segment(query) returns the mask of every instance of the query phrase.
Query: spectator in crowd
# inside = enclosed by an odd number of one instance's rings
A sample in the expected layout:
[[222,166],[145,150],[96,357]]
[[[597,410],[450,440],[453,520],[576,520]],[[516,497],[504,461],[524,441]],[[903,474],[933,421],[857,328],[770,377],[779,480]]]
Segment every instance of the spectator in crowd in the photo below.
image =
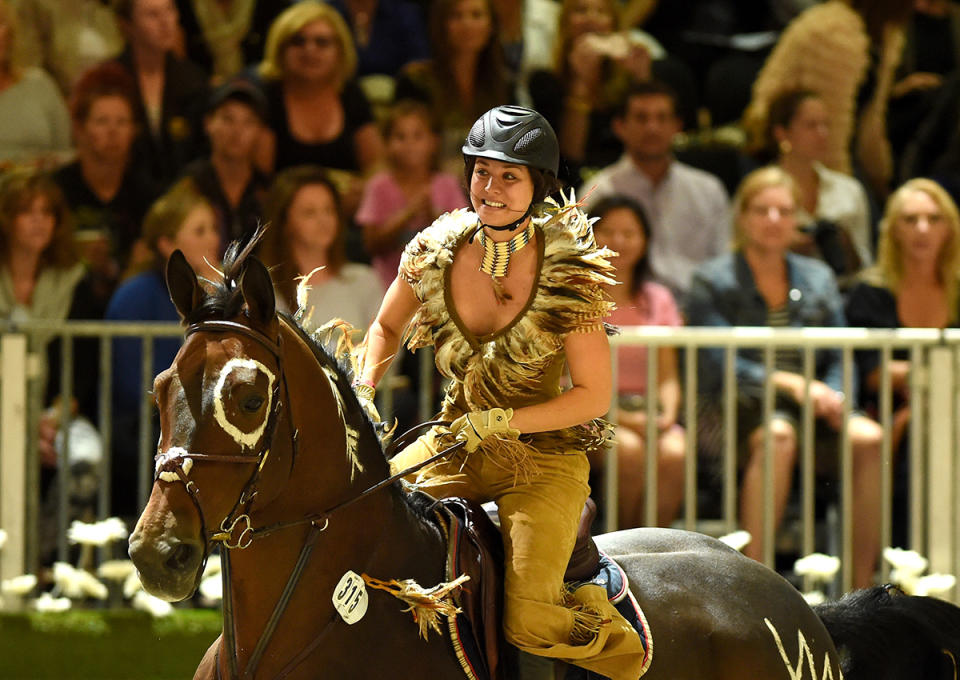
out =
[[38,67],[23,67],[19,61],[18,34],[15,11],[9,0],[0,0],[0,166],[28,163],[51,167],[62,161],[70,152],[70,121],[66,105],[56,83],[47,72]]
[[65,97],[69,98],[76,82],[83,73],[102,61],[115,57],[123,48],[123,39],[116,15],[110,4],[101,0],[16,0],[15,5],[21,32],[20,48],[24,64],[43,68],[53,76]]
[[257,145],[265,131],[264,123],[267,115],[267,103],[262,91],[245,77],[235,77],[214,89],[203,124],[211,147],[209,155],[188,165],[183,174],[193,179],[199,191],[204,194],[216,211],[223,245],[252,235],[262,221],[262,198],[269,184],[268,177],[255,166],[255,156]]
[[[736,357],[738,464],[741,471],[740,524],[753,537],[744,553],[758,560],[764,555],[764,485],[765,433],[771,433],[773,445],[773,525],[778,526],[784,514],[797,461],[800,416],[808,388],[816,419],[816,471],[822,475],[836,474],[840,429],[845,429],[852,445],[853,473],[852,481],[854,512],[853,546],[854,550],[853,578],[855,587],[870,586],[880,550],[880,444],[883,432],[876,422],[855,412],[844,422],[843,370],[839,350],[823,350],[818,353],[814,380],[808,385],[804,377],[799,348],[783,348],[776,351],[774,373],[766,375],[761,349],[740,350]],[[775,165],[755,170],[744,179],[734,199],[735,250],[701,266],[694,275],[687,306],[687,323],[696,326],[840,327],[845,325],[842,303],[832,271],[824,263],[789,252],[794,238],[799,195],[792,177]],[[708,405],[700,420],[716,422],[720,417],[720,392],[724,361],[722,348],[701,351],[700,397]],[[763,422],[763,398],[765,381],[772,380],[777,396],[771,421]]]
[[426,102],[440,121],[443,132],[443,142],[441,146],[441,168],[455,174],[462,164],[461,144],[474,120],[481,114],[494,106],[513,101],[513,86],[506,67],[495,14],[490,0],[434,0],[431,5],[429,25],[432,55],[431,59],[410,64],[402,70],[397,79],[396,99],[415,98]]
[[338,12],[327,4],[313,0],[304,0],[283,11],[270,28],[263,60],[259,67],[268,102],[271,133],[267,135],[260,162],[261,168],[278,171],[289,167],[309,164],[347,172],[335,173],[343,195],[347,215],[355,212],[363,187],[361,175],[371,173],[383,156],[382,142],[368,101],[354,78],[357,56],[349,30]]
[[203,146],[201,123],[203,107],[207,100],[206,75],[195,64],[177,57],[175,51],[179,43],[180,30],[177,11],[172,0],[117,0],[116,9],[127,43],[125,51],[116,59],[132,76],[137,88],[136,118],[138,133],[134,147],[134,157],[146,165],[153,180],[164,187],[177,176],[183,167],[201,153]]
[[357,74],[361,76],[380,74],[395,76],[400,69],[408,63],[429,58],[429,41],[420,8],[407,0],[327,0],[343,17],[350,29],[358,54]]
[[912,0],[829,0],[805,10],[788,25],[754,83],[752,99],[744,115],[744,124],[749,134],[762,137],[771,101],[784,88],[812,89],[824,101],[831,123],[824,162],[827,167],[845,173],[862,172],[872,193],[882,199],[888,192],[893,170],[893,165],[886,125],[887,106],[904,40],[904,25],[912,10]]
[[[907,182],[890,195],[882,221],[877,265],[863,272],[860,283],[850,291],[846,309],[849,326],[881,328],[937,328],[956,327],[960,318],[960,219],[956,205],[942,187],[929,179],[915,178]],[[907,350],[897,350],[889,365],[894,401],[893,430],[893,449],[898,449],[909,420],[909,363]],[[860,380],[861,403],[869,412],[878,413],[880,360],[878,352],[863,351],[856,354]]]
[[285,311],[303,310],[301,320],[305,328],[317,328],[333,318],[341,318],[361,331],[372,323],[385,290],[376,272],[370,266],[347,261],[345,245],[345,224],[336,187],[321,168],[313,166],[301,166],[283,171],[277,175],[266,202],[268,221],[271,225],[261,246],[261,258],[271,268],[278,295],[278,308]]
[[499,35],[504,51],[506,65],[517,87],[517,95],[524,105],[531,104],[528,87],[528,80],[535,71],[552,68],[553,53],[559,22],[560,4],[552,0],[491,0],[499,29]]
[[572,184],[580,183],[580,169],[602,167],[614,162],[622,150],[621,141],[612,133],[611,122],[618,104],[631,84],[648,81],[651,77],[652,61],[647,47],[631,39],[629,34],[620,31],[617,0],[564,0],[559,17],[559,29],[555,45],[554,70],[536,72],[531,77],[529,86],[534,107],[546,117],[558,131],[562,156],[569,167],[565,179]]
[[134,120],[135,86],[127,70],[115,62],[106,62],[86,72],[76,84],[69,104],[78,158],[54,172],[53,177],[63,192],[75,223],[75,237],[94,278],[97,293],[105,305],[130,257],[134,244],[140,236],[140,227],[144,213],[156,194],[155,187],[141,166],[132,160],[131,149],[136,130]]
[[648,217],[652,236],[649,257],[655,280],[666,285],[681,301],[689,287],[691,274],[698,264],[725,251],[729,241],[728,196],[721,182],[715,176],[677,161],[672,154],[673,137],[681,130],[672,89],[656,81],[634,85],[626,93],[612,123],[612,129],[624,146],[624,156],[614,164],[602,170],[584,185],[579,194],[586,199],[588,207],[605,196],[620,194],[632,197],[642,205]]
[[186,58],[196,64],[210,76],[212,84],[216,85],[262,59],[266,30],[277,16],[295,0],[175,0],[182,27]]
[[[201,276],[216,276],[220,246],[220,239],[213,208],[188,177],[176,183],[150,207],[143,224],[143,238],[155,258],[152,264],[120,285],[109,302],[105,318],[117,321],[178,321],[179,317],[168,293],[164,274],[166,263],[175,250],[180,249],[193,269]],[[113,426],[112,489],[113,513],[123,517],[135,515],[139,509],[137,496],[139,458],[140,404],[152,386],[141,382],[141,340],[133,338],[114,339],[112,362],[112,404]],[[180,337],[154,339],[152,376],[170,366],[181,344]],[[156,442],[156,435],[147,439]]]
[[[616,307],[606,321],[621,326],[682,326],[682,320],[674,298],[668,289],[652,280],[647,255],[650,242],[648,225],[642,207],[634,200],[624,196],[609,196],[593,206],[592,215],[600,220],[593,225],[597,243],[618,253],[610,259],[615,268],[616,285],[606,287]],[[646,476],[647,398],[647,372],[648,350],[647,346],[631,346],[618,349],[618,400],[616,437],[619,475],[618,527],[622,529],[644,525],[644,507]],[[681,393],[678,377],[676,347],[661,347],[656,352],[658,384],[653,392],[656,396],[657,507],[656,525],[669,527],[679,511],[684,495],[685,431],[677,422]],[[591,462],[597,467],[603,463],[601,456],[594,456]]]
[[372,256],[372,264],[379,274],[385,288],[395,279],[403,248],[416,233],[433,222],[440,214],[468,206],[461,183],[455,176],[437,169],[440,134],[439,124],[426,104],[413,100],[401,100],[391,108],[382,126],[387,152],[388,168],[377,173],[367,183],[355,221],[363,230],[365,250]]
[[769,107],[765,148],[762,154],[763,160],[775,162],[792,176],[800,192],[801,198],[796,217],[799,229],[792,249],[796,252],[824,260],[831,266],[843,287],[861,267],[872,263],[872,241],[868,199],[863,186],[853,177],[827,168],[823,163],[827,152],[830,126],[829,113],[821,97],[811,90],[793,89],[784,91],[772,100]]
[[[74,252],[70,215],[60,190],[46,175],[33,170],[16,170],[8,173],[0,184],[0,318],[15,322],[34,320],[100,319],[103,311],[94,295],[85,268]],[[41,367],[40,382],[45,410],[40,418],[37,442],[39,455],[41,492],[40,535],[41,563],[52,563],[57,543],[56,523],[58,496],[54,483],[57,479],[58,456],[55,444],[57,433],[61,428],[60,375],[61,340],[51,332],[33,336],[46,351]],[[89,422],[97,422],[98,344],[94,338],[77,338],[73,342],[72,400],[69,409],[71,421],[79,414]],[[77,490],[72,469],[70,474],[59,475],[60,480],[69,480],[71,495]],[[74,439],[73,444],[78,450],[79,442]]]

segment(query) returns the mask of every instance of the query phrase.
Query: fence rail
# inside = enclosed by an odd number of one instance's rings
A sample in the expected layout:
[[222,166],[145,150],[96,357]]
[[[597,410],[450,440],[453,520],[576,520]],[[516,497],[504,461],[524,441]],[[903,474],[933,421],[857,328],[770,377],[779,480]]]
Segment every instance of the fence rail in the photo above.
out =
[[[720,479],[719,528],[730,532],[737,527],[737,482],[735,412],[738,387],[733,363],[738,349],[759,349],[769,375],[777,348],[799,348],[806,377],[813,377],[815,353],[827,349],[841,351],[845,392],[853,392],[854,350],[871,349],[881,353],[879,422],[883,426],[882,461],[883,469],[881,534],[884,546],[890,544],[892,531],[892,396],[890,362],[894,350],[908,350],[911,359],[909,533],[910,546],[930,558],[932,571],[960,573],[960,533],[957,492],[960,487],[958,408],[956,370],[960,353],[960,331],[839,329],[685,328],[625,328],[610,341],[613,347],[645,345],[653,356],[657,348],[671,346],[682,350],[683,420],[687,430],[685,466],[685,500],[681,526],[692,530],[705,529],[704,517],[698,517],[699,466],[703,464],[697,433],[699,360],[698,349],[721,348],[724,355],[723,393],[724,439]],[[37,424],[43,407],[39,365],[44,342],[54,335],[66,340],[83,337],[98,338],[100,355],[99,430],[104,441],[99,476],[104,483],[97,501],[97,515],[106,517],[110,508],[112,340],[119,338],[151,339],[182,336],[182,327],[171,323],[37,322],[0,325],[0,527],[7,531],[8,542],[0,553],[0,578],[23,574],[37,559],[37,546],[29,527],[36,526],[39,514]],[[808,389],[803,410],[800,459],[800,544],[805,555],[816,547],[813,413]],[[843,566],[841,586],[845,591],[851,583],[853,502],[851,445],[845,431],[841,430],[839,525],[828,538],[839,550]],[[152,342],[142,342],[141,366],[129,368],[142,376],[145,397],[140,403],[138,492],[141,503],[146,501],[152,478],[154,446],[151,440],[152,401],[145,396],[153,378]],[[768,434],[765,443],[765,562],[774,565],[774,530],[772,516],[773,442]],[[61,342],[61,416],[68,418],[73,361],[71,341]],[[647,455],[645,511],[649,525],[656,516],[657,494],[656,455]],[[607,451],[604,492],[607,508],[616,509],[618,488],[615,445]],[[59,554],[67,555],[67,484],[59,484]],[[418,395],[418,413],[426,420],[438,397],[427,389]],[[656,441],[655,400],[647,400],[647,441]],[[431,357],[425,352],[420,365],[421,385],[434,385]],[[768,423],[774,407],[773,384],[768,384],[763,399],[764,421]],[[59,470],[69,470],[70,440],[68,436],[58,454]],[[648,361],[647,385],[657,385],[657,361]],[[381,398],[386,416],[392,410],[393,396],[389,388]],[[616,510],[606,512],[606,528],[616,529]],[[845,401],[844,419],[852,414],[851,400]]]

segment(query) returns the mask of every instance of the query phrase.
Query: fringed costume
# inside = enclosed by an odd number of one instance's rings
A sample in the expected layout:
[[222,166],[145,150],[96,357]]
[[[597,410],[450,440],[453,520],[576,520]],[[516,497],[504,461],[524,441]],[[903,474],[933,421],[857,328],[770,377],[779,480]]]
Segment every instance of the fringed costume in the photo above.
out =
[[[523,434],[517,439],[489,437],[472,453],[459,452],[450,459],[425,469],[415,481],[435,497],[462,496],[480,502],[497,501],[506,551],[504,625],[506,639],[528,653],[568,661],[617,680],[636,680],[643,670],[644,650],[637,634],[607,600],[602,588],[586,585],[572,594],[564,592],[563,575],[575,541],[579,517],[589,490],[587,452],[604,445],[610,426],[599,419],[587,424],[553,431]],[[450,271],[456,251],[466,243],[478,225],[476,214],[465,209],[444,215],[407,245],[399,271],[422,303],[410,325],[409,349],[434,346],[438,371],[450,381],[439,417],[450,422],[466,412],[497,408],[518,408],[550,400],[561,393],[560,382],[565,363],[564,338],[569,333],[598,331],[613,305],[601,286],[613,280],[607,250],[596,247],[588,218],[573,203],[561,206],[550,200],[534,209],[539,277],[523,310],[503,330],[476,338],[457,316],[450,290]],[[392,460],[394,470],[405,469],[453,442],[442,431],[434,429]]]

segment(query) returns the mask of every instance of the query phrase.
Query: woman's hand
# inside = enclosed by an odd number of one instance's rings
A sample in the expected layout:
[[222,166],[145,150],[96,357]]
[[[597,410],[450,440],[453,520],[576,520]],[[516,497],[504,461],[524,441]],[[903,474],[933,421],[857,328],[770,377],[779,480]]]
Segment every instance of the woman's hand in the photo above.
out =
[[613,60],[625,70],[630,73],[634,81],[639,82],[645,82],[650,80],[652,75],[652,58],[647,48],[643,45],[631,42],[626,57]]
[[[821,381],[815,380],[810,385],[810,392],[812,404],[817,417],[824,418],[833,428],[838,429],[842,425],[844,396]],[[803,396],[801,392],[799,403],[802,403]]]
[[594,34],[585,34],[576,39],[568,57],[569,70],[573,81],[571,89],[571,93],[577,96],[589,96],[596,88],[600,80],[602,63],[606,56],[596,47]]

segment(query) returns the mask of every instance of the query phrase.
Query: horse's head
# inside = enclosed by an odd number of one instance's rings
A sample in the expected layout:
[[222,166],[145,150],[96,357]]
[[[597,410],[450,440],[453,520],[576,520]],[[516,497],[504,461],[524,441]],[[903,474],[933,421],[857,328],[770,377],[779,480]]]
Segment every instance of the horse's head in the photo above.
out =
[[[246,250],[224,257],[224,282],[202,285],[179,251],[170,258],[166,273],[171,297],[187,327],[186,339],[171,367],[156,377],[153,389],[161,424],[153,491],[130,539],[129,551],[146,591],[168,600],[182,600],[194,592],[212,543],[220,542],[225,549],[246,548],[265,526],[276,526],[304,516],[342,498],[358,470],[365,471],[357,453],[358,428],[349,424],[359,411],[346,377],[326,355],[315,350],[297,327],[276,315],[273,285],[266,267]],[[324,451],[321,470],[302,468],[297,442],[303,440]],[[364,437],[375,437],[363,416]],[[305,403],[298,406],[291,403],[292,393]],[[386,464],[381,457],[377,471],[382,474]]]

